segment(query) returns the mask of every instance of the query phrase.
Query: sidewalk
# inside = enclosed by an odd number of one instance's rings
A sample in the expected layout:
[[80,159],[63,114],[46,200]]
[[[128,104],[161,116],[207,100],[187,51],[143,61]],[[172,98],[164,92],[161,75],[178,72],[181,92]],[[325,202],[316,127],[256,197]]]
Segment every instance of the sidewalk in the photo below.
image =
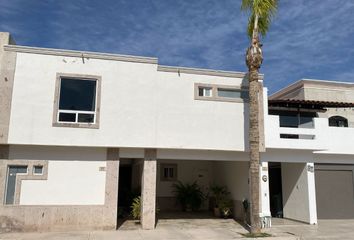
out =
[[[231,219],[160,219],[155,230],[142,230],[138,224],[134,221],[127,221],[116,231],[91,231],[69,232],[30,233],[14,233],[0,234],[0,239],[25,240],[56,240],[60,239],[71,240],[96,240],[100,239],[109,240],[123,240],[127,239],[132,240],[170,240],[190,240],[215,239],[219,240],[240,239],[247,239],[242,236],[242,233],[247,233],[247,231],[238,223]],[[297,238],[291,234],[278,231],[271,237],[265,238],[268,240],[277,239],[292,240]]]

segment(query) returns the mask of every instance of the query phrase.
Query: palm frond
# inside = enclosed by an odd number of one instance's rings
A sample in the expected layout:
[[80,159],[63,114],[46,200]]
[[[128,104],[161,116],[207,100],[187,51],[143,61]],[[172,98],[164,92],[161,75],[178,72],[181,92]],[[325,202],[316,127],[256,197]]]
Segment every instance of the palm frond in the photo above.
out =
[[275,16],[277,10],[278,4],[278,0],[242,0],[241,9],[242,10],[249,13],[250,14],[248,24],[248,31],[247,31],[250,38],[252,38],[253,33],[254,29],[255,17],[257,14],[258,18],[258,29],[259,33],[263,36],[265,36],[269,29],[272,18]]

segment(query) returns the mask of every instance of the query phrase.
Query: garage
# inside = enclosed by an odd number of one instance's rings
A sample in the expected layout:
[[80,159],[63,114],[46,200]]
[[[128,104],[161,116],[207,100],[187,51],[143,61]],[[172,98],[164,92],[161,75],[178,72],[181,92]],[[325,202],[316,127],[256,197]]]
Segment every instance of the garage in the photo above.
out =
[[318,219],[354,219],[354,181],[353,177],[354,167],[353,165],[316,165],[315,178],[316,187],[316,191],[317,213]]

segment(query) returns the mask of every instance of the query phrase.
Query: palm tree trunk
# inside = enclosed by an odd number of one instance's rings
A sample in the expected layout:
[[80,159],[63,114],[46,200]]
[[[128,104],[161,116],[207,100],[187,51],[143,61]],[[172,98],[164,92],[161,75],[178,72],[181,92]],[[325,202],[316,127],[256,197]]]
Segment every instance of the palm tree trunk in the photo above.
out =
[[259,143],[259,106],[258,95],[259,91],[258,76],[258,69],[252,68],[254,69],[249,69],[249,107],[250,111],[249,118],[249,137],[250,159],[249,178],[250,176],[250,209],[251,233],[259,233],[261,228],[260,225],[259,207],[260,205],[260,185],[259,166],[260,162]]
[[259,128],[259,90],[260,92],[258,81],[259,71],[263,58],[258,36],[258,17],[256,14],[255,19],[253,33],[251,45],[248,49],[246,55],[246,61],[249,71],[248,75],[249,81],[249,138],[250,160],[249,176],[250,182],[250,211],[251,233],[258,233],[261,231],[260,210],[260,170],[259,135],[260,137]]

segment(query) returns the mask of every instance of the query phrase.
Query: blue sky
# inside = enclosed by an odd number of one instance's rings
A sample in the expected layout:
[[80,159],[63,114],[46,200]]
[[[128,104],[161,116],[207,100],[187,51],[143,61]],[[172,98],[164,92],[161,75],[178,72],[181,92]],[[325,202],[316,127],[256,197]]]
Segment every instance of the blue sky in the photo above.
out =
[[[10,31],[19,45],[106,52],[158,57],[160,64],[167,65],[218,69],[236,71],[245,71],[244,54],[249,42],[246,35],[247,15],[240,12],[240,0],[101,0],[97,1],[89,0],[0,0],[0,31]],[[354,82],[354,0],[280,0],[278,13],[267,36],[263,39],[264,63],[260,71],[265,74],[265,85],[273,92],[301,78],[308,78]]]

